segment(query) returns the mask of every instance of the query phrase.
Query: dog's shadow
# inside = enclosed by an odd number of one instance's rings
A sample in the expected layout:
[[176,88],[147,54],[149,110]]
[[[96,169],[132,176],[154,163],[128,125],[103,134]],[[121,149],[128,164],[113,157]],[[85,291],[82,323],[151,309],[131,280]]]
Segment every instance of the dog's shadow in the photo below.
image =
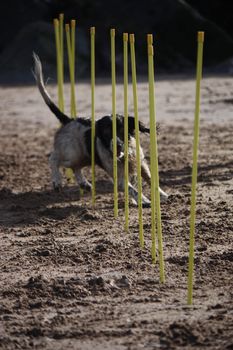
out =
[[[73,215],[85,220],[94,220],[95,214],[89,214],[92,212],[91,197],[91,192],[81,191],[78,186],[73,185],[71,186],[64,186],[60,193],[53,190],[33,191],[18,193],[13,193],[10,189],[4,188],[0,191],[0,227],[6,227],[25,226],[40,223],[44,220],[63,220],[69,216]],[[111,182],[106,180],[96,181],[96,194],[97,202],[100,201],[102,196],[108,194],[113,193],[113,186]],[[109,200],[105,198],[104,202],[101,201],[101,210],[113,210],[113,197],[109,197]],[[98,210],[98,202],[95,209]],[[122,207],[120,203],[118,207]]]
[[[204,184],[202,185],[207,185],[211,186],[217,185],[216,181],[228,181],[232,179],[233,161],[223,162],[211,164],[202,164],[198,166],[198,182]],[[160,184],[169,187],[167,188],[176,186],[178,187],[184,185],[191,184],[192,168],[191,166],[185,166],[180,169],[172,169],[159,172],[162,180]]]

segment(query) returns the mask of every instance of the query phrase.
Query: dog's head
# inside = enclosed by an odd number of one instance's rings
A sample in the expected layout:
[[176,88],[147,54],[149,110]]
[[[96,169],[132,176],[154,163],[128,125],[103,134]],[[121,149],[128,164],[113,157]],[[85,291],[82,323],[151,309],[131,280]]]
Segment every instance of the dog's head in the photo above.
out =
[[[106,148],[112,153],[113,149],[112,116],[105,116],[96,121],[96,135],[101,141]],[[124,118],[121,114],[116,116],[117,132],[117,157],[120,159],[124,154]],[[128,134],[129,138],[134,136],[135,132],[135,122],[134,117],[130,116],[128,118]],[[145,127],[143,123],[139,122],[139,129],[140,131],[145,133],[149,133],[149,129]]]

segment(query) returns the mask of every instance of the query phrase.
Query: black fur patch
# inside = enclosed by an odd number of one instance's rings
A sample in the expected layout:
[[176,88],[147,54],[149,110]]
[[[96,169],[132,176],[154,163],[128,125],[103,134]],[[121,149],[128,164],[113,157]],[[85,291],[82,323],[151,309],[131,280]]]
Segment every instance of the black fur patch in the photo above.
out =
[[[91,129],[88,129],[85,133],[85,142],[86,148],[88,152],[90,158],[91,160]],[[102,168],[103,168],[102,163],[100,159],[97,151],[96,142],[96,136],[95,138],[95,164],[96,164]]]
[[81,118],[79,117],[75,119],[76,121],[84,126],[91,127],[91,119],[87,118]]
[[96,135],[101,141],[104,146],[108,149],[110,148],[110,144],[112,139],[112,120],[111,116],[105,116],[100,119],[96,121]]

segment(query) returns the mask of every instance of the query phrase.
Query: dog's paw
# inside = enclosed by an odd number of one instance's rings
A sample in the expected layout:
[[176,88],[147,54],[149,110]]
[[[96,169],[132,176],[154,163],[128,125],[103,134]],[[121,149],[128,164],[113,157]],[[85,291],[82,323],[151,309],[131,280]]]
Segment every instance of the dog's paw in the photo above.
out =
[[168,199],[169,197],[170,196],[165,193],[161,194],[160,195],[160,201],[162,202],[166,202]]
[[130,198],[129,202],[130,206],[135,207],[137,207],[137,202],[134,198]]
[[165,192],[159,187],[160,199],[161,202],[165,202],[168,198],[169,197],[167,193]]
[[88,182],[84,182],[86,183],[81,183],[80,186],[81,189],[87,191],[87,192],[91,192],[92,190],[92,185]]
[[143,208],[150,208],[151,207],[151,203],[149,202],[143,202],[142,205]]

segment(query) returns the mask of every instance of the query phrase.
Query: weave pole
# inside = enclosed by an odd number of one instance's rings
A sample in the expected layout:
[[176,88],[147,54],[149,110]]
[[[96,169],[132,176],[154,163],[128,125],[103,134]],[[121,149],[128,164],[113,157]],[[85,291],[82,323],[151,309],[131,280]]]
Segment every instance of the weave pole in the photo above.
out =
[[200,103],[200,87],[202,75],[203,57],[204,32],[198,32],[197,39],[198,43],[197,54],[196,81],[196,88],[195,109],[194,130],[193,153],[192,179],[191,201],[190,222],[190,235],[189,250],[188,285],[188,299],[187,301],[189,305],[192,305],[193,299],[193,282],[194,260],[194,242],[195,228],[196,206],[196,197],[197,175],[198,149],[199,137],[199,125]]
[[123,46],[124,68],[124,177],[125,185],[124,183],[125,197],[125,231],[128,232],[129,228],[129,196],[128,185],[129,179],[128,158],[128,33],[123,33]]
[[130,42],[131,62],[132,76],[133,92],[134,108],[135,128],[136,148],[137,168],[137,172],[138,194],[138,206],[139,228],[139,234],[140,244],[141,248],[144,248],[144,240],[143,227],[142,204],[142,185],[141,170],[140,147],[139,131],[138,108],[137,87],[136,70],[135,47],[135,39],[134,34],[130,34]]
[[152,83],[153,85],[154,75],[152,69],[151,60],[151,56],[153,60],[153,39],[152,35],[148,34],[147,36],[148,52],[148,63],[149,85],[149,99],[150,121],[150,159],[151,181],[151,232],[152,244],[151,248],[152,262],[155,263],[156,259],[156,201],[155,196],[156,198],[155,177],[155,142],[156,132],[155,117],[155,113],[153,99],[153,88]]
[[75,92],[75,72],[74,68],[75,64],[74,59],[72,52],[71,40],[70,29],[70,25],[68,24],[65,25],[67,43],[68,59],[69,64],[69,68],[71,87],[71,117],[74,118],[76,117],[76,111]]
[[164,283],[165,279],[164,270],[163,243],[162,233],[161,216],[160,203],[159,182],[158,159],[158,151],[156,129],[155,97],[154,78],[154,58],[153,41],[153,37],[150,33],[147,37],[148,47],[148,61],[149,83],[149,99],[150,121],[150,150],[151,172],[151,201],[152,229],[151,233],[152,237],[152,261],[155,262],[156,258],[156,246],[155,242],[156,224],[156,217],[157,219],[157,226],[158,244],[159,258],[160,278],[160,282]]
[[60,14],[59,15],[59,30],[60,46],[61,64],[61,80],[62,88],[64,85],[64,14],[62,13]]
[[61,52],[61,45],[63,46],[60,39],[61,39],[59,27],[59,20],[54,18],[55,41],[56,43],[56,50],[57,68],[57,72],[58,92],[58,102],[59,108],[63,113],[64,111],[64,105],[63,86],[63,68],[62,61],[63,63]]
[[115,57],[115,29],[111,29],[110,33],[111,35],[111,66],[112,88],[112,122],[113,144],[113,170],[114,192],[114,217],[116,218],[118,215],[118,186],[117,165],[117,139],[116,141],[117,135],[116,114],[116,78]]
[[95,188],[95,27],[91,27],[90,29],[91,43],[91,156],[92,176],[92,206],[96,205],[95,204],[96,189]]
[[71,58],[72,56],[71,63],[72,63],[71,68],[72,77],[71,84],[71,115],[73,118],[77,116],[76,102],[75,97],[75,36],[76,22],[75,20],[71,20],[71,41],[70,39],[71,47]]
[[75,62],[75,42],[76,26],[76,21],[77,20],[73,19],[70,21],[71,31],[71,44],[72,52],[73,62]]
[[[67,46],[68,57],[69,69],[70,76],[71,90],[71,103],[70,105],[71,117],[74,118],[76,117],[76,113],[75,90],[75,85],[74,64],[74,59],[72,55],[71,37],[70,32],[70,25],[66,23],[65,27]],[[72,169],[66,169],[66,175],[67,179],[71,182],[73,182],[74,178],[73,172]]]

